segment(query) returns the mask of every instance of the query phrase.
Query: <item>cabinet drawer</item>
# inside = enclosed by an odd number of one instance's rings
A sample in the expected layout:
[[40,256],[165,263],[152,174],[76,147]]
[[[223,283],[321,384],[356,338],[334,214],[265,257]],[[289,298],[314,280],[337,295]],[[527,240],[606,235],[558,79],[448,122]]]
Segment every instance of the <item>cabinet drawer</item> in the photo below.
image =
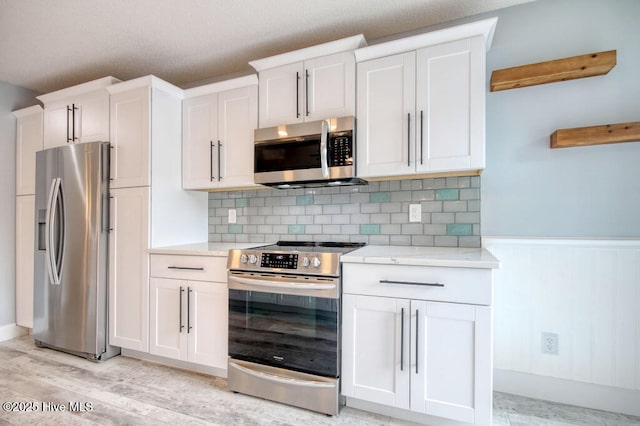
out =
[[166,255],[152,254],[150,257],[150,273],[151,277],[168,278],[185,280],[227,282],[226,257],[198,256],[176,255]]
[[388,265],[352,264],[343,264],[343,293],[389,297],[485,305],[491,305],[492,298],[491,269],[458,268]]

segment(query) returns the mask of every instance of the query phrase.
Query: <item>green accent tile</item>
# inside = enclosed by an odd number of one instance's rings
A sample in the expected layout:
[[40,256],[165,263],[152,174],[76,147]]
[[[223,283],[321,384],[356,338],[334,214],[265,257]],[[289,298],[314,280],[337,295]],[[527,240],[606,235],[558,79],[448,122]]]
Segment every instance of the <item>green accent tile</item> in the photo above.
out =
[[457,189],[437,189],[435,192],[435,199],[440,201],[444,201],[459,200],[459,190]]
[[243,226],[238,224],[229,224],[228,227],[228,232],[232,234],[239,234],[243,232]]
[[372,203],[385,203],[390,201],[390,192],[373,192],[369,194],[369,202]]
[[300,195],[296,197],[296,205],[311,205],[314,203],[314,199],[313,195]]
[[379,235],[380,233],[380,225],[378,224],[360,224],[360,234],[363,235]]
[[249,202],[247,198],[237,198],[239,199],[235,199],[235,207],[237,208],[248,207]]
[[472,224],[447,224],[447,235],[452,236],[471,236],[473,233],[473,228]]
[[291,234],[304,234],[305,232],[305,225],[301,225],[291,224],[292,225],[288,225],[288,233]]

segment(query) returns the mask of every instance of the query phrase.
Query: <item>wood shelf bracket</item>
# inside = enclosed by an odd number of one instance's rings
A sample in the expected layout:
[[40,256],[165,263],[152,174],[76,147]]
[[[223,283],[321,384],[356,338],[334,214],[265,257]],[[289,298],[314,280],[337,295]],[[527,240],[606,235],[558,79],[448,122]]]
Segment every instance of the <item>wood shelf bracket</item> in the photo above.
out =
[[624,123],[586,127],[581,128],[561,129],[554,132],[550,138],[550,146],[552,149],[559,148],[573,147],[628,142],[640,142],[640,122],[629,122]]
[[490,87],[491,92],[575,79],[607,74],[616,64],[617,58],[617,50],[611,50],[543,62],[492,71]]

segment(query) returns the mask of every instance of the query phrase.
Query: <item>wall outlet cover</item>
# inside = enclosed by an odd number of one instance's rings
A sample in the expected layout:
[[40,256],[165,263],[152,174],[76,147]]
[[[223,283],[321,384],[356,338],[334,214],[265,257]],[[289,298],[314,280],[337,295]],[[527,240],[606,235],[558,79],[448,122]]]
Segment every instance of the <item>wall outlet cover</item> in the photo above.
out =
[[229,209],[228,212],[228,223],[231,224],[235,224],[237,219],[237,214],[236,209]]
[[409,207],[409,222],[421,222],[421,204],[410,204]]
[[554,333],[548,333],[544,332],[546,333],[542,333],[542,353],[558,355],[558,334]]

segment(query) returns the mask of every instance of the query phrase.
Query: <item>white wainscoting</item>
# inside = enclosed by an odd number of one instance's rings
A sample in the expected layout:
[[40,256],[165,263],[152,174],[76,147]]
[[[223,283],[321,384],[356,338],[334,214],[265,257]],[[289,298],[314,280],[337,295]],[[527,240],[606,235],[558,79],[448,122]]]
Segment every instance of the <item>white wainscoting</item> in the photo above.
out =
[[[502,263],[502,267],[494,272],[494,368],[495,390],[637,415],[640,415],[640,310],[640,240],[525,239],[482,237],[483,246],[492,252]],[[542,332],[558,333],[558,355],[542,354]],[[577,389],[581,384],[586,396],[582,397]],[[632,404],[625,404],[627,398]]]

